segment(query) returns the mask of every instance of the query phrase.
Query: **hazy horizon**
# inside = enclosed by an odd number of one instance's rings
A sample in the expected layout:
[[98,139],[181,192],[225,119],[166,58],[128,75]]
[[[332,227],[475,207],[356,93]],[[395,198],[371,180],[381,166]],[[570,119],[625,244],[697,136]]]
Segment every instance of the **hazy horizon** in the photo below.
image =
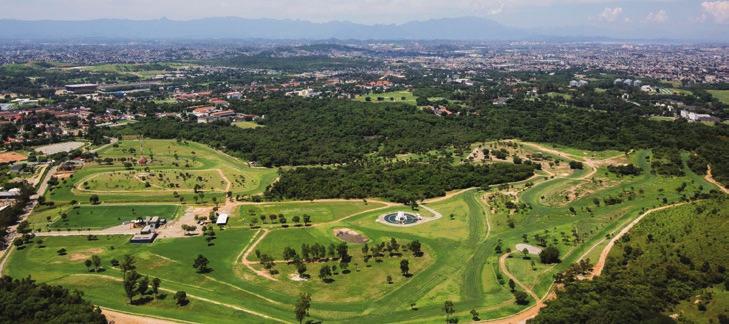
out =
[[618,38],[682,39],[713,39],[728,40],[723,30],[729,28],[729,0],[704,1],[698,0],[647,0],[643,1],[609,0],[518,0],[511,1],[495,0],[431,0],[427,1],[405,0],[367,0],[359,1],[337,0],[315,0],[304,2],[289,0],[276,0],[264,2],[247,0],[239,1],[214,0],[203,3],[186,0],[162,0],[151,3],[140,0],[112,0],[104,1],[82,0],[0,0],[3,7],[0,18],[25,21],[81,21],[105,19],[119,19],[141,21],[165,19],[176,21],[186,21],[210,18],[228,18],[291,20],[317,23],[338,22],[350,22],[363,25],[398,25],[415,21],[424,21],[447,18],[476,17],[492,20],[506,26],[524,30],[536,30],[550,35],[569,36],[606,36]]

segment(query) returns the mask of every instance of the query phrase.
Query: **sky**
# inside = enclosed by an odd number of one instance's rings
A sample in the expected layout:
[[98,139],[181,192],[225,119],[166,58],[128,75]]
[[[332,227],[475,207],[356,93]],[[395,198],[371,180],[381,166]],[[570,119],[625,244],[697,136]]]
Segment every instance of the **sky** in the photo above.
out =
[[680,33],[675,29],[687,29],[695,33],[704,30],[729,29],[729,0],[514,0],[203,0],[0,0],[0,18],[31,20],[47,19],[60,20],[83,20],[105,18],[158,19],[163,17],[176,20],[186,20],[199,18],[229,16],[252,18],[298,19],[317,22],[336,21],[348,21],[367,24],[380,24],[401,23],[409,21],[466,16],[486,17],[507,25],[522,28],[578,28],[585,26],[610,29],[618,25],[627,25],[653,32]]

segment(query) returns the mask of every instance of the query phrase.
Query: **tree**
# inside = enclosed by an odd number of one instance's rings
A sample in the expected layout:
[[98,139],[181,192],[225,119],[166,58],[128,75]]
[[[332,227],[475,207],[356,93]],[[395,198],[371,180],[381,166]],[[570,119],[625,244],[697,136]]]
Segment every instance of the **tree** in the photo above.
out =
[[208,267],[209,261],[207,258],[202,255],[198,255],[196,259],[194,260],[193,267],[198,270],[196,271],[199,273],[205,273],[211,271]]
[[101,258],[97,255],[92,255],[91,260],[93,264],[95,273],[96,272],[98,272],[101,266]]
[[82,293],[75,290],[71,291],[63,287],[37,283],[29,277],[21,279],[14,279],[8,276],[2,276],[0,280],[0,290],[2,294],[2,312],[0,312],[0,323],[96,323],[100,324],[108,322],[99,309],[89,302],[83,299]]
[[449,323],[453,322],[452,316],[455,312],[455,306],[453,302],[447,299],[444,303],[443,309],[446,314],[446,322],[450,322]]
[[123,286],[126,296],[128,299],[129,303],[132,303],[134,297],[139,293],[139,289],[138,282],[141,277],[136,271],[132,270],[126,272],[124,276],[123,282]]
[[305,225],[308,225],[311,221],[311,216],[306,214],[304,214],[303,217],[303,221]]
[[305,264],[303,262],[299,261],[296,266],[297,266],[297,271],[299,275],[299,277],[303,278],[307,269]]
[[319,273],[319,277],[322,281],[326,282],[329,282],[331,275],[332,277],[332,272],[330,267],[329,265],[325,265],[321,268],[320,269]]
[[135,262],[136,264],[135,258],[129,255],[124,255],[120,264],[119,265],[119,266],[122,271],[124,275],[128,271],[130,271],[136,269]]
[[525,292],[516,290],[518,291],[513,291],[513,294],[515,298],[516,303],[520,305],[525,305],[529,303],[528,296]]
[[100,199],[98,195],[94,194],[89,197],[90,204],[96,205],[100,203]]
[[311,306],[311,296],[307,293],[302,293],[299,298],[295,306],[295,316],[299,323],[302,323],[303,319],[308,316],[309,309]]
[[386,278],[386,280],[388,284],[392,284],[393,283],[393,279],[391,275],[387,275]]
[[138,281],[137,286],[137,290],[140,295],[144,295],[148,292],[149,286],[149,277],[147,276],[143,277],[141,277]]
[[515,290],[516,284],[513,279],[509,279],[508,284],[510,288],[510,289],[513,293]]
[[560,261],[559,256],[560,258],[560,253],[558,249],[557,248],[553,246],[549,246],[540,252],[539,256],[542,263],[546,264],[559,263]]
[[90,259],[88,259],[84,261],[84,265],[86,266],[88,271],[91,271],[91,267],[93,263]]
[[185,291],[177,291],[174,296],[176,303],[176,304],[180,306],[184,306],[188,304],[189,302]]
[[415,240],[411,242],[410,241],[409,248],[412,252],[414,256],[419,257],[423,255],[423,253],[421,249],[421,243],[417,240]]
[[159,297],[158,296],[158,293],[161,282],[161,280],[160,279],[155,277],[152,281],[152,292],[155,298]]
[[62,248],[56,251],[59,256],[62,256],[67,254],[67,250],[64,248]]
[[470,312],[473,321],[479,321],[480,319],[479,314],[476,309],[472,309]]
[[400,269],[403,276],[408,276],[409,274],[409,262],[407,259],[403,259],[400,263]]

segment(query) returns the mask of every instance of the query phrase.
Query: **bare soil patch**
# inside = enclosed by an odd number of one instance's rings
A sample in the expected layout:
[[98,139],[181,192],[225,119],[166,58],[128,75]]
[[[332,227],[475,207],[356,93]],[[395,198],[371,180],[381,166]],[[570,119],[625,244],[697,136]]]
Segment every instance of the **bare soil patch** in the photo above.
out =
[[89,258],[93,255],[102,253],[105,251],[101,248],[93,248],[83,251],[74,253],[69,256],[70,261],[79,261],[84,260]]
[[9,163],[13,162],[26,160],[28,158],[24,155],[16,152],[3,152],[1,153],[0,154],[0,163]]
[[370,240],[366,236],[356,231],[346,228],[339,228],[333,230],[335,237],[346,242],[357,244],[362,244],[367,242]]

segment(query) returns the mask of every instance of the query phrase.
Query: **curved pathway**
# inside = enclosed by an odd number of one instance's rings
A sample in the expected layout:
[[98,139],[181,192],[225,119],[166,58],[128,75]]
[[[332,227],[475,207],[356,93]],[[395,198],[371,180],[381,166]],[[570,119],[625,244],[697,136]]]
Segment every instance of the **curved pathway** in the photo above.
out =
[[709,164],[707,167],[707,172],[705,178],[706,181],[716,186],[723,192],[727,194],[729,194],[729,188],[725,187],[719,182],[715,179],[713,178],[711,166]]
[[[644,218],[654,212],[663,210],[687,204],[687,202],[680,202],[682,203],[677,203],[654,208],[644,212],[622,229],[618,234],[614,235],[608,243],[603,249],[598,260],[594,266],[592,271],[587,277],[587,279],[590,279],[601,274],[605,266],[606,260],[608,256],[610,251],[617,241],[620,239]],[[603,241],[596,243],[598,244]]]

